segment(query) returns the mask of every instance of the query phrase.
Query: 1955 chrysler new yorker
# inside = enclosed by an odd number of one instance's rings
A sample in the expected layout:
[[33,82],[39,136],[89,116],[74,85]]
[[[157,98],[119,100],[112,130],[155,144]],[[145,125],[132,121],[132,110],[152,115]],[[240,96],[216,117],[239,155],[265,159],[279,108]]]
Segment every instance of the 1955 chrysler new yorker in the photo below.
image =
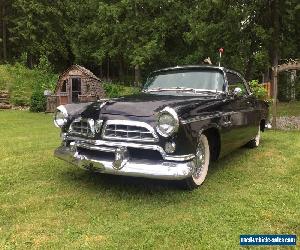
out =
[[147,80],[142,92],[138,94],[115,99],[99,101],[92,103],[60,105],[56,111],[54,121],[55,125],[61,128],[62,145],[55,150],[55,156],[61,159],[85,169],[102,173],[169,180],[179,180],[184,182],[188,188],[196,188],[202,184],[206,177],[210,162],[217,159],[242,146],[257,147],[260,141],[260,132],[264,130],[268,115],[268,104],[259,100],[252,94],[248,85],[239,73],[222,67],[212,66],[184,66],[159,70],[152,73]]

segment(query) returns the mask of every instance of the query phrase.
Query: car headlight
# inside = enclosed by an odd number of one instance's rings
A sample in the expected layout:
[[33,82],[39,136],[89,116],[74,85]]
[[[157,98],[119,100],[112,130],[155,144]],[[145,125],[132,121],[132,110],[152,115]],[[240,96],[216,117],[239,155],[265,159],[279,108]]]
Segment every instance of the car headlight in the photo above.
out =
[[158,121],[157,127],[157,131],[161,136],[165,137],[169,137],[173,134],[178,131],[179,124],[179,120],[177,114],[175,110],[169,107],[167,107],[161,111],[158,115],[157,123]]
[[66,108],[62,105],[58,107],[57,108],[57,109],[54,116],[54,123],[56,127],[60,127],[60,128],[64,126],[67,123],[68,119],[68,114]]

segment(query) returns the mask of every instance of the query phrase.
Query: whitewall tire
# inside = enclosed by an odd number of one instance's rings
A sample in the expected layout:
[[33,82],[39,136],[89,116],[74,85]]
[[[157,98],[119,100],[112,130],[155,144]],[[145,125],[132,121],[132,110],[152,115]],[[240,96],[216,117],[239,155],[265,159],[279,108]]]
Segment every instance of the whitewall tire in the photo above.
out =
[[185,187],[189,189],[194,189],[199,187],[204,181],[207,175],[210,161],[210,152],[209,143],[207,138],[205,134],[201,134],[199,138],[194,161],[194,167],[193,171],[192,176],[185,180]]
[[256,135],[252,140],[247,143],[247,146],[250,148],[255,148],[259,146],[261,137],[261,133],[260,126],[258,127],[258,131]]

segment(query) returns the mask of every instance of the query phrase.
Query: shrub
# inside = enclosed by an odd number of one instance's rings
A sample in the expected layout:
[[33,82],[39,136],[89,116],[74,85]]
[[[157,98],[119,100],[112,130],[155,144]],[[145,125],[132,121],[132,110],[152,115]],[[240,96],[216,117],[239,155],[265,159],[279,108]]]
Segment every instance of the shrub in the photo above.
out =
[[249,85],[253,94],[259,99],[262,100],[266,100],[267,98],[267,91],[262,84],[259,84],[257,80],[253,80],[249,82]]
[[30,101],[30,111],[35,112],[44,112],[46,109],[46,97],[44,95],[43,91],[40,89],[36,89],[32,94]]
[[23,107],[25,106],[29,106],[30,102],[29,98],[25,97],[27,96],[21,95],[14,95],[13,98],[12,96],[10,101],[12,105],[13,104],[15,106],[19,106]]
[[134,94],[138,93],[140,90],[139,88],[131,87],[118,84],[108,83],[104,83],[103,86],[104,89],[108,98],[114,98],[127,95]]
[[[33,69],[29,69],[24,65],[20,63],[17,63],[13,65],[6,64],[4,65],[0,65],[0,89],[8,90],[10,94],[10,101],[12,105],[19,106],[30,106],[30,110],[39,112],[44,110],[44,105],[42,100],[44,100],[43,92],[47,89],[53,91],[55,87],[58,78],[57,74],[52,73],[51,66],[48,62],[46,57],[42,57],[38,66]],[[23,58],[26,58],[26,54],[24,54]],[[31,98],[32,94],[35,95]]]
[[123,87],[119,85],[114,84],[110,84],[104,83],[106,84],[103,84],[104,89],[108,98],[113,98],[121,96],[123,91]]

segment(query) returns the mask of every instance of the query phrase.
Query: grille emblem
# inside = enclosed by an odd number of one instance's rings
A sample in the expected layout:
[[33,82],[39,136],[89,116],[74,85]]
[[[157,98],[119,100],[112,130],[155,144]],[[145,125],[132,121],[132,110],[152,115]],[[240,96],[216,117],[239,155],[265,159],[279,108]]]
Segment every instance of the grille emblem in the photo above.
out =
[[129,159],[129,155],[128,151],[126,147],[120,147],[115,150],[115,159],[113,163],[113,167],[115,170],[119,170],[123,168],[125,166]]

